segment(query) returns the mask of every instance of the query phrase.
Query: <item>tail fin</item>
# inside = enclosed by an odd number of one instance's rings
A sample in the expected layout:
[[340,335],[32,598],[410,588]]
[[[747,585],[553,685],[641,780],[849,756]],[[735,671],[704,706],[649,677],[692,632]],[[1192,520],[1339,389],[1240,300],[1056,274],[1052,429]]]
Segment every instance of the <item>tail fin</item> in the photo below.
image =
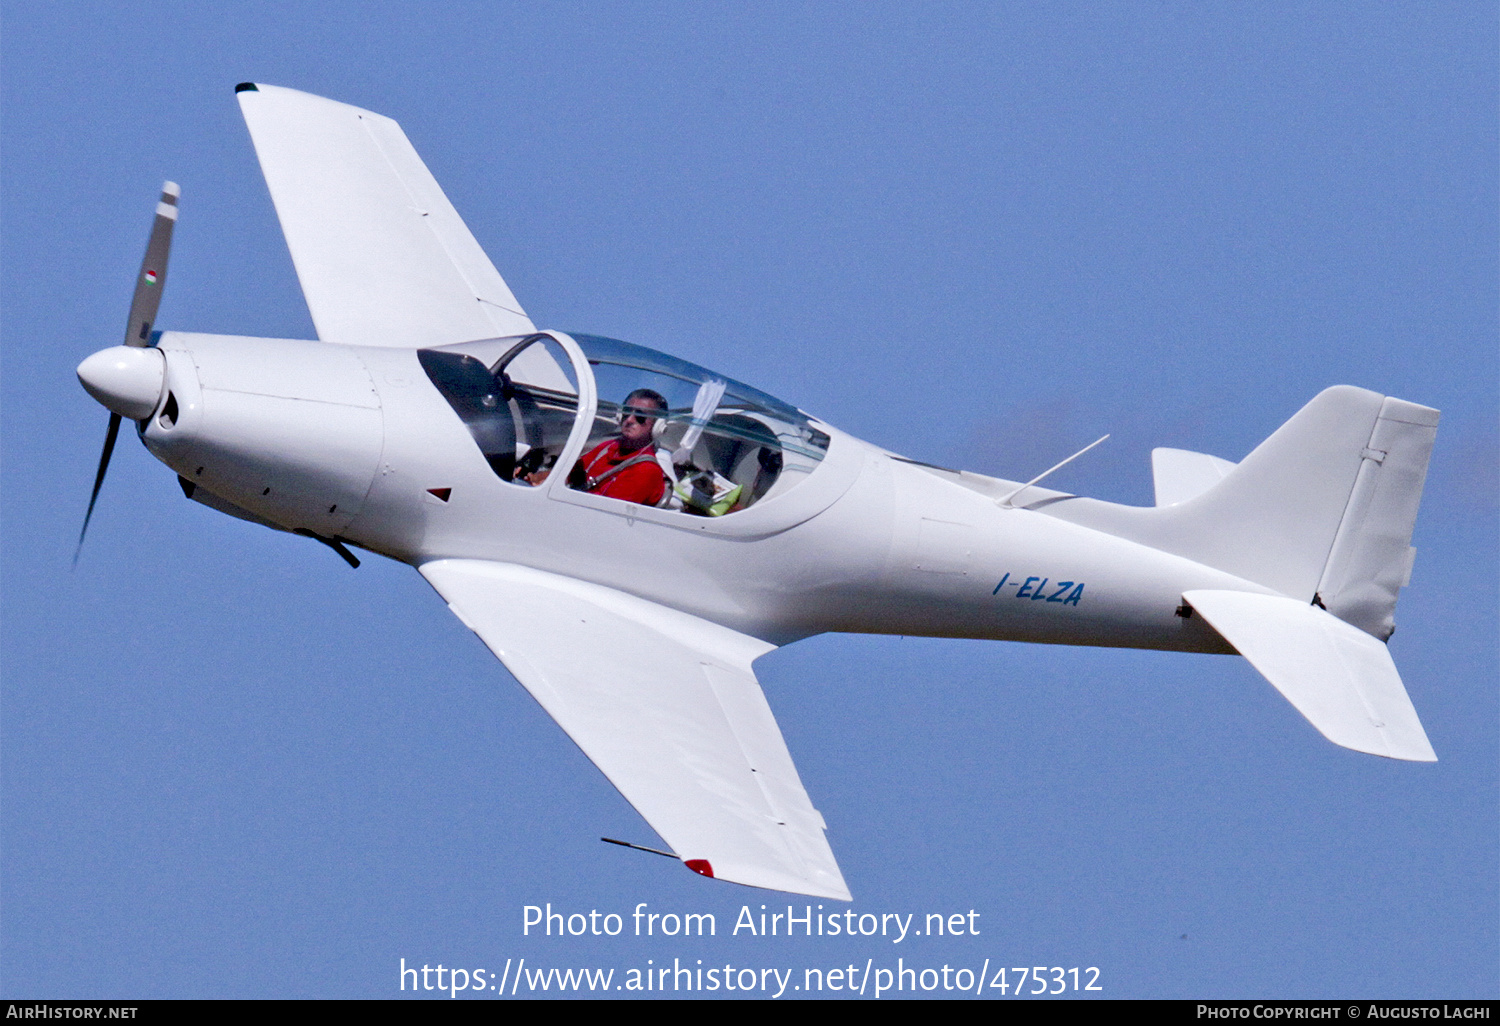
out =
[[1324,605],[1331,613],[1383,640],[1390,635],[1397,593],[1407,580],[1411,564],[1410,540],[1439,412],[1352,386],[1335,386],[1319,394],[1213,486],[1175,505],[1139,509],[1055,494],[1029,507],[1183,556],[1265,586],[1298,600]]

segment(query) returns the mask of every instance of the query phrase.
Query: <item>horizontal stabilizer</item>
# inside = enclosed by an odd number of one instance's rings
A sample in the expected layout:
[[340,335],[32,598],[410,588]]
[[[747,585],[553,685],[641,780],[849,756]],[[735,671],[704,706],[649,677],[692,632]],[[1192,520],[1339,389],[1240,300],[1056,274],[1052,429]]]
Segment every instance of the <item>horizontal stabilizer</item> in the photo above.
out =
[[423,564],[419,571],[667,843],[694,871],[736,883],[843,900],[851,898],[824,835],[824,820],[809,801],[750,663],[774,647],[744,634],[612,589],[516,565],[454,558]]
[[1287,597],[1229,591],[1195,590],[1184,593],[1183,599],[1227,640],[1330,741],[1353,750],[1410,761],[1436,761],[1436,757],[1384,642],[1312,605]]
[[1152,450],[1152,465],[1156,507],[1174,505],[1191,499],[1207,491],[1229,474],[1237,465],[1231,461],[1206,454],[1182,449],[1160,447]]

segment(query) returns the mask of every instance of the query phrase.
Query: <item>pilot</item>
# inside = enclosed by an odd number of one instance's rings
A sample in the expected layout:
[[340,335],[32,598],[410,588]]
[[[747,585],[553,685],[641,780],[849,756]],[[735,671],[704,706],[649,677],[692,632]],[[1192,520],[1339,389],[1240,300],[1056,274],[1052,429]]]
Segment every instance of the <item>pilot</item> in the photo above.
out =
[[629,393],[621,407],[618,437],[609,439],[590,450],[575,465],[569,479],[570,485],[591,493],[651,506],[660,505],[670,492],[670,483],[657,458],[655,441],[666,424],[665,415],[669,407],[664,397],[651,389],[642,388]]

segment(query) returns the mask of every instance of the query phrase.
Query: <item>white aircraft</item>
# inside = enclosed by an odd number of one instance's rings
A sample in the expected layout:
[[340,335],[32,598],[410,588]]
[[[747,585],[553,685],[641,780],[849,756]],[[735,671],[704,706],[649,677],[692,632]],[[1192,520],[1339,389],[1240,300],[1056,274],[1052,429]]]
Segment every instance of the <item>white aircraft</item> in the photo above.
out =
[[180,190],[166,183],[139,279],[125,344],[90,355],[77,369],[85,389],[112,412],[84,532],[124,417],[192,499],[238,518],[320,540],[357,567],[350,545],[413,565],[660,835],[691,870],[741,884],[846,900],[850,894],[753,670],[754,660],[777,646],[829,630],[1242,654],[1330,741],[1358,751],[1422,762],[1436,758],[1385,645],[1415,551],[1409,545],[1439,413],[1348,385],[1326,389],[1239,463],[1173,448],[1153,451],[1156,507],[1129,507],[914,461],[859,440],[757,389],[662,353],[609,338],[537,330],[392,119],[290,89],[245,83],[236,90],[320,340],[312,341],[153,331]]

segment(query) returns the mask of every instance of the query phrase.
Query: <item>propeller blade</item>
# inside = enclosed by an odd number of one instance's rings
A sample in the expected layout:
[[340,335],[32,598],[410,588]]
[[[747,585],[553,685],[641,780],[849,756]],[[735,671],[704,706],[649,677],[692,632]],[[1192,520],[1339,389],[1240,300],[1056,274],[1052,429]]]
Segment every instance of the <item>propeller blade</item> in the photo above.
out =
[[178,202],[181,187],[169,180],[163,186],[148,244],[136,283],[124,342],[125,346],[144,347],[149,346],[151,330],[155,321],[166,279],[172,233],[178,214]]
[[[124,346],[147,347],[150,343],[151,330],[157,315],[166,278],[172,234],[178,214],[179,185],[168,180],[163,185],[147,247],[136,282],[124,342]],[[115,446],[122,420],[120,413],[111,412],[107,432],[87,510],[73,558],[73,568],[77,565],[87,531]]]
[[79,537],[73,560],[73,567],[76,567],[92,514],[103,483],[117,438],[122,419],[118,413],[111,413],[106,437],[85,519]]

